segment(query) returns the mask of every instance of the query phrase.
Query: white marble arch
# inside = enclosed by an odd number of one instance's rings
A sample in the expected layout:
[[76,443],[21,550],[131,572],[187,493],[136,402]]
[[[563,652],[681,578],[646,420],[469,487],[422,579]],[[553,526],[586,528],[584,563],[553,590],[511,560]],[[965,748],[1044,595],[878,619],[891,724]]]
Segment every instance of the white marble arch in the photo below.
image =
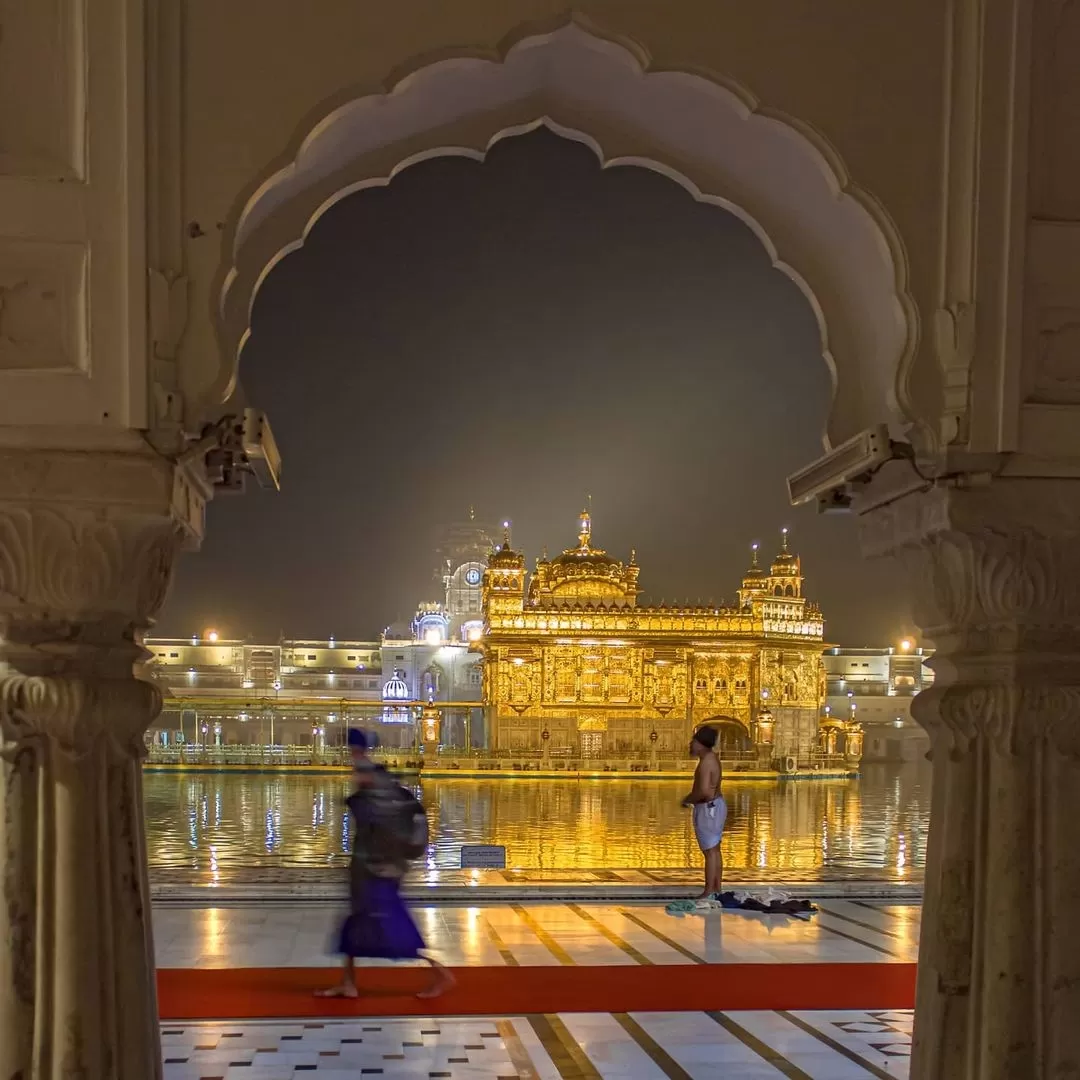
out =
[[496,56],[455,55],[418,64],[395,79],[385,93],[354,98],[329,109],[236,206],[227,224],[223,261],[213,292],[222,359],[214,384],[195,394],[206,404],[225,400],[234,388],[256,293],[279,260],[300,246],[322,214],[350,193],[389,183],[402,168],[439,155],[461,155],[481,160],[496,141],[541,126],[592,147],[604,167],[638,164],[674,179],[696,198],[734,213],[757,234],[773,261],[806,295],[820,326],[822,355],[831,372],[834,394],[824,438],[826,448],[874,423],[889,422],[898,434],[919,420],[936,427],[936,417],[916,416],[906,389],[918,335],[918,317],[908,286],[905,250],[885,209],[850,180],[839,157],[820,133],[760,105],[748,91],[726,80],[684,71],[650,71],[646,52],[632,44],[604,39],[571,18],[555,30],[521,37]]

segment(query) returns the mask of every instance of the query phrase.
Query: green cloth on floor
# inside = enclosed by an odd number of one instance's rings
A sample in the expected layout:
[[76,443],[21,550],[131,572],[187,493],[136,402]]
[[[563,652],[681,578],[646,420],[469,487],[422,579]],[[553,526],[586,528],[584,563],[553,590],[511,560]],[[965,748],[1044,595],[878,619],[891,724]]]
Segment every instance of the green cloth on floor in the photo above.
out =
[[680,917],[688,913],[693,913],[697,908],[696,901],[688,899],[680,899],[667,904],[665,910],[668,914]]

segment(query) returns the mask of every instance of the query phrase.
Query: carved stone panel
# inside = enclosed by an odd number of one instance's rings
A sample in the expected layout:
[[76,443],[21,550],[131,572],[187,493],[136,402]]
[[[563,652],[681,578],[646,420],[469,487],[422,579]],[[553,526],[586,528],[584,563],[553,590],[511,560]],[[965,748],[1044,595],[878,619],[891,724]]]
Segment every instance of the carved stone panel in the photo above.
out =
[[85,172],[86,58],[85,37],[85,0],[0,0],[0,175],[59,181],[83,179]]
[[1050,404],[1080,404],[1080,223],[1038,222],[1030,227],[1026,297],[1030,330],[1026,401]]
[[53,372],[89,372],[86,272],[87,252],[82,244],[45,241],[0,241],[0,371]]

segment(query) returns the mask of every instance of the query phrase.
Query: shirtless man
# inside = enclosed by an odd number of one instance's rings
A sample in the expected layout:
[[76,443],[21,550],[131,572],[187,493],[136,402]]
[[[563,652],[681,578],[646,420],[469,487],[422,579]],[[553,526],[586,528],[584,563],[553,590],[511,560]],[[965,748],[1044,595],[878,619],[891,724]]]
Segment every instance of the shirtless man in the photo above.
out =
[[721,838],[727,814],[727,805],[720,792],[722,776],[720,762],[715,750],[717,735],[715,728],[703,727],[695,732],[690,745],[690,754],[698,759],[692,790],[681,803],[685,807],[692,807],[694,831],[705,860],[705,887],[702,898],[714,896],[722,891],[723,864],[721,850]]

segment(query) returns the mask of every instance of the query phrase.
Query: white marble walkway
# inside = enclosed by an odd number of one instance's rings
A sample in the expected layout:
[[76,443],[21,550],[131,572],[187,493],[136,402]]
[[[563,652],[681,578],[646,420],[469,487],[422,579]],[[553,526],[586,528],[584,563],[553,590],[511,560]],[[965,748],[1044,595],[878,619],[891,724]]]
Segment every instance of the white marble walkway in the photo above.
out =
[[[599,904],[560,904],[415,907],[414,914],[434,956],[452,966],[635,964],[645,957],[654,964],[723,963],[914,962],[917,958],[920,906],[827,900],[809,921],[737,911],[677,917],[666,914],[661,905]],[[339,915],[324,906],[260,906],[211,908],[165,907],[154,912],[157,965],[164,968],[311,967],[332,965],[331,942]]]

